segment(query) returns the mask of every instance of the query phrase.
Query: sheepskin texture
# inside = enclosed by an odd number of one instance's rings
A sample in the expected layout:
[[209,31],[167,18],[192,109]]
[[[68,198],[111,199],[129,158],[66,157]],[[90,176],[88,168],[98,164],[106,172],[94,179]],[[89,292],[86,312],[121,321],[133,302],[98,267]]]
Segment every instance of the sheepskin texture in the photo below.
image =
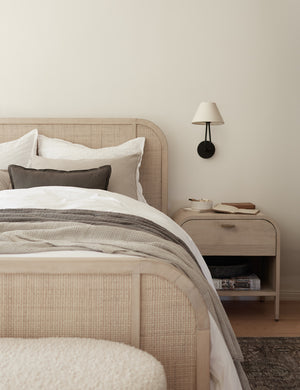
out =
[[55,390],[94,390],[98,389],[105,390],[163,390],[167,388],[166,379],[163,367],[153,356],[136,348],[120,343],[102,340],[78,338],[44,338],[36,339],[0,338],[0,390],[8,390]]

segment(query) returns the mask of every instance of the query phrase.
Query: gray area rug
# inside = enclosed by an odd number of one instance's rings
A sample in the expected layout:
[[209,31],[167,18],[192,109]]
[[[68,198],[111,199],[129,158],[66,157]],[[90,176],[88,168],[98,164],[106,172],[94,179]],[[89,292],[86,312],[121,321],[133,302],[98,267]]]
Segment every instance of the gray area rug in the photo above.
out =
[[248,377],[252,390],[300,390],[300,337],[274,337],[252,338],[238,338],[245,360],[243,364],[244,369]]

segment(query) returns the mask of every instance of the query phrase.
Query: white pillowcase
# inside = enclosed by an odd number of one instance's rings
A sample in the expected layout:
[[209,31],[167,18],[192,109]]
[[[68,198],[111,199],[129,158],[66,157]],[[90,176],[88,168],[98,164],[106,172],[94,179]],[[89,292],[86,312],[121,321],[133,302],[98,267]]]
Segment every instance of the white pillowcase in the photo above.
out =
[[0,144],[0,169],[7,170],[10,164],[20,165],[25,167],[29,166],[32,156],[36,155],[37,143],[38,131],[35,129],[26,134],[18,139]]
[[71,160],[86,159],[105,159],[123,157],[139,154],[139,160],[136,172],[137,192],[137,199],[146,203],[145,199],[142,192],[142,187],[139,181],[139,169],[141,164],[145,141],[144,137],[135,138],[117,146],[96,149],[87,147],[83,145],[70,142],[60,139],[47,137],[43,135],[38,135],[38,155],[45,158],[54,159],[67,159]]

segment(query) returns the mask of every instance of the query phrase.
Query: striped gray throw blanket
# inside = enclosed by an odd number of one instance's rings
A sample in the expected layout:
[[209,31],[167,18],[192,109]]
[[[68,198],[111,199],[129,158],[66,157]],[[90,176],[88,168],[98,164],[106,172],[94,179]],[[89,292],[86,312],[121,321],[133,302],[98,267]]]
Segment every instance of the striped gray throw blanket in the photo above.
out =
[[207,307],[220,329],[235,363],[244,389],[250,389],[240,364],[243,358],[239,345],[220,300],[203,275],[196,260],[186,244],[179,238],[161,226],[147,219],[136,216],[111,212],[102,212],[87,210],[19,209],[5,209],[0,211],[0,254],[18,254],[51,251],[74,250],[87,250],[115,254],[122,254],[155,258],[169,263],[183,271],[191,279],[202,295]]

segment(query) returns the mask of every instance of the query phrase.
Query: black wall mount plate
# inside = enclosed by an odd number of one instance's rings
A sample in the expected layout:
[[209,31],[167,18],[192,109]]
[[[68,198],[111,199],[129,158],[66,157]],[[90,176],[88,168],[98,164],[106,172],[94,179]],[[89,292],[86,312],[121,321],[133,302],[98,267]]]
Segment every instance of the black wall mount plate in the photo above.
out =
[[211,157],[214,155],[215,151],[215,147],[213,143],[209,141],[204,141],[199,144],[197,149],[198,153],[201,157],[206,159]]

